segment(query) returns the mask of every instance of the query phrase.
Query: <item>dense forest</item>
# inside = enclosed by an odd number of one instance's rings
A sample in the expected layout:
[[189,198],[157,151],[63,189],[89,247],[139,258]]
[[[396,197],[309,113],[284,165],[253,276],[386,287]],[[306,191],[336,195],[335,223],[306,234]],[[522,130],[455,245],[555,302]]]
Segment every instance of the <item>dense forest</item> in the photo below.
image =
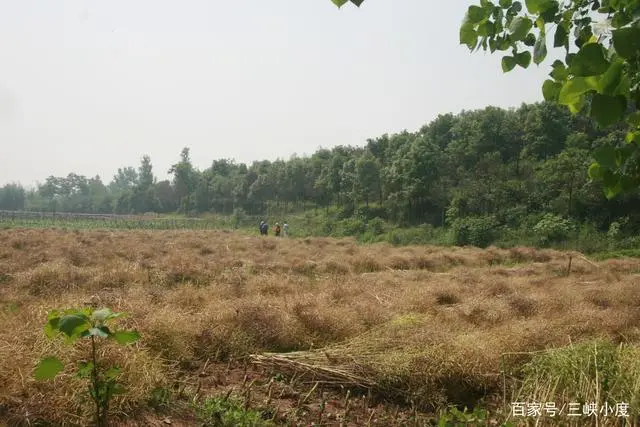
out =
[[600,231],[610,230],[612,223],[627,235],[640,231],[639,198],[637,192],[607,200],[600,184],[590,182],[587,173],[594,147],[618,145],[624,141],[625,130],[622,126],[603,129],[584,116],[570,114],[564,107],[544,102],[507,110],[494,107],[440,116],[417,131],[380,136],[359,147],[338,145],[331,149],[321,149],[309,156],[272,161],[255,161],[250,166],[224,159],[214,160],[209,168],[200,171],[192,165],[189,148],[183,148],[178,161],[168,170],[172,180],[157,181],[150,157],[143,156],[139,167],[121,167],[107,185],[99,176],[89,178],[72,173],[65,177],[50,176],[34,189],[26,190],[16,183],[5,185],[0,191],[0,210],[38,210],[86,213],[179,213],[194,215],[210,212],[220,214],[264,215],[276,209],[281,212],[294,212],[305,208],[336,215],[339,220],[358,218],[365,225],[372,220],[401,227],[429,224],[434,227],[447,226],[456,230],[456,244],[470,243],[483,246],[495,239],[495,230],[539,227],[548,240],[561,239],[573,228],[586,224]]

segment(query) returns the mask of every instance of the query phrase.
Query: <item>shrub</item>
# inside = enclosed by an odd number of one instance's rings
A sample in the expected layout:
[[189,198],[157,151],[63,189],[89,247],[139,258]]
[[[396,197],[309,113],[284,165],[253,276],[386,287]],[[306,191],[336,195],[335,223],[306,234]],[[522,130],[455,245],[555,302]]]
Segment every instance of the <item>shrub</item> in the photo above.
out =
[[246,222],[247,216],[245,211],[241,208],[235,208],[232,215],[232,223],[234,228],[236,229],[240,228],[240,226]]
[[338,236],[358,236],[364,234],[366,231],[366,224],[359,218],[348,218],[350,219],[345,219],[338,222]]
[[452,229],[454,244],[461,246],[466,245],[471,245],[483,248],[489,246],[499,235],[499,225],[496,219],[492,216],[484,216],[482,217],[475,217],[459,218],[453,221]]
[[533,231],[537,235],[539,244],[542,245],[547,245],[564,241],[568,239],[571,233],[575,231],[575,224],[569,219],[565,219],[560,216],[548,213],[544,215],[540,221],[533,227]]
[[368,222],[367,227],[369,232],[376,236],[381,235],[385,232],[385,222],[382,218],[376,217],[375,217]]

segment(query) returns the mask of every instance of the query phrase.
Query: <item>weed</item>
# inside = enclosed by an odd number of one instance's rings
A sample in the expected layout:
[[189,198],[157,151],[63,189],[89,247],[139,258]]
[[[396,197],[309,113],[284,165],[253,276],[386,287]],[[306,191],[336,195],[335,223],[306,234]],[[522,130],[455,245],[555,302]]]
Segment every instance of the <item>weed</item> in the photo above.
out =
[[[127,331],[111,330],[107,323],[126,314],[122,313],[115,313],[107,308],[94,311],[90,308],[78,310],[51,311],[48,315],[48,321],[45,327],[45,333],[49,338],[53,338],[60,333],[64,334],[67,343],[71,344],[82,338],[90,339],[91,351],[87,361],[80,361],[76,373],[78,377],[89,381],[88,392],[95,405],[95,422],[98,427],[107,427],[109,404],[112,397],[117,394],[123,394],[126,390],[116,381],[120,373],[120,368],[116,366],[109,367],[101,366],[98,356],[98,348],[97,339],[112,339],[122,345],[133,343],[139,339],[139,334],[134,331]],[[65,368],[61,361],[52,355],[41,360],[34,371],[34,377],[38,380],[53,379]]]
[[242,402],[230,397],[225,397],[218,396],[207,398],[203,403],[196,405],[196,409],[199,420],[203,423],[201,427],[265,427],[273,425],[264,419],[261,412],[253,409],[245,408]]

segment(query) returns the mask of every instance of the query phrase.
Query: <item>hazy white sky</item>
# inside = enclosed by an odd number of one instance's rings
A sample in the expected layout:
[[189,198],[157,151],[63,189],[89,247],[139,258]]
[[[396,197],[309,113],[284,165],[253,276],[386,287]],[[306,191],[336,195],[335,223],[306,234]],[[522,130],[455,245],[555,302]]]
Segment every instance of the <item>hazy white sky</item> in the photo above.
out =
[[367,138],[407,130],[414,131],[440,114],[493,105],[507,107],[542,100],[540,86],[549,69],[550,58],[539,67],[502,74],[499,55],[471,53],[457,42],[459,26],[467,7],[477,0],[366,0],[360,9],[350,4],[338,9],[328,0],[0,0],[0,183],[16,181],[28,186],[51,175],[66,176],[70,171],[89,176],[98,174],[108,183],[119,166],[138,166],[141,155],[150,154],[156,175],[162,180],[184,146],[190,147],[194,165],[206,169],[214,158],[233,158],[240,162],[310,154],[318,148],[342,144],[363,145]]

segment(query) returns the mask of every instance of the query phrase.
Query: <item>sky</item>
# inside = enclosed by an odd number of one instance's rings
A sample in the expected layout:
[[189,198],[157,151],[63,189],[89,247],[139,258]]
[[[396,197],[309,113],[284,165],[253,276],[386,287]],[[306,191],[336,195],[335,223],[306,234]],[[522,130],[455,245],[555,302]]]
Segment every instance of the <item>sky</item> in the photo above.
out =
[[550,58],[540,65],[503,74],[499,56],[481,52],[471,54],[459,41],[458,30],[467,8],[478,0],[366,0],[359,9],[350,3],[339,9],[329,0],[30,0],[0,0],[0,183],[17,182],[29,187],[51,175],[64,176],[71,172],[88,176],[100,175],[107,184],[119,167],[139,165],[142,155],[150,155],[158,179],[167,179],[170,166],[178,161],[182,147],[189,147],[193,164],[203,170],[215,159],[228,158],[243,162],[311,154],[319,148],[340,145],[365,145],[367,139],[408,130],[413,132],[439,115],[493,105],[506,108],[543,100],[540,87],[549,71]]

